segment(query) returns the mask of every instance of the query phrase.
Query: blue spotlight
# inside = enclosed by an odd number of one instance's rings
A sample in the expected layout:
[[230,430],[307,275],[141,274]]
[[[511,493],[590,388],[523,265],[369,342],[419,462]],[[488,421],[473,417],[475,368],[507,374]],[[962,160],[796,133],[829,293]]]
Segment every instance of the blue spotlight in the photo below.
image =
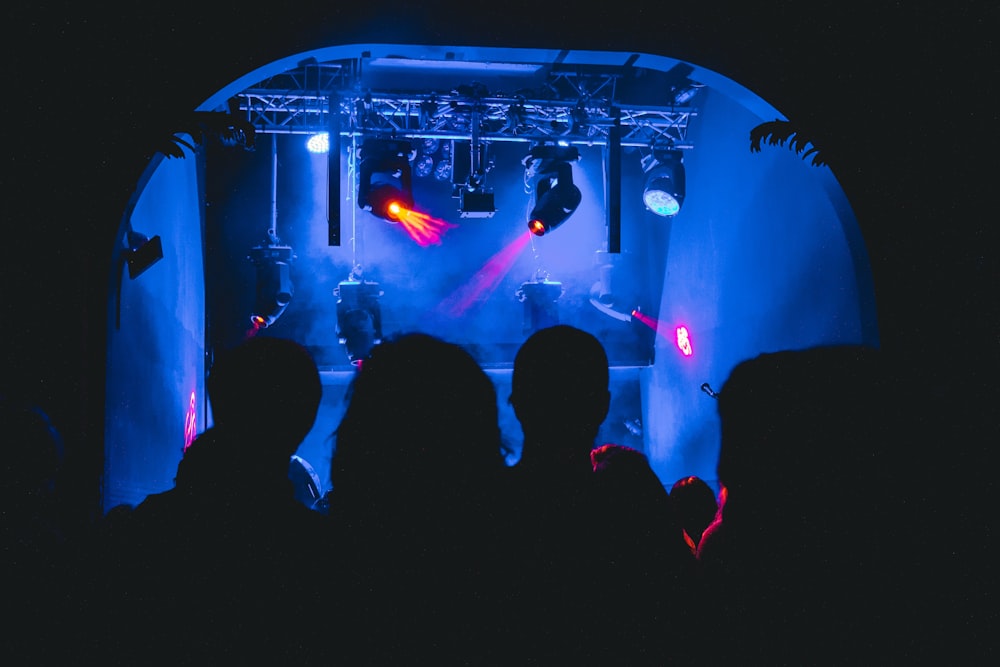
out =
[[421,178],[430,176],[434,172],[435,166],[434,158],[430,155],[424,154],[416,159],[413,165],[413,174]]
[[677,150],[655,152],[645,163],[646,180],[643,195],[643,201],[647,209],[657,215],[664,217],[671,217],[679,213],[685,196],[685,173],[681,151]]
[[330,135],[325,132],[319,132],[321,133],[312,135],[306,142],[306,149],[311,153],[330,153]]

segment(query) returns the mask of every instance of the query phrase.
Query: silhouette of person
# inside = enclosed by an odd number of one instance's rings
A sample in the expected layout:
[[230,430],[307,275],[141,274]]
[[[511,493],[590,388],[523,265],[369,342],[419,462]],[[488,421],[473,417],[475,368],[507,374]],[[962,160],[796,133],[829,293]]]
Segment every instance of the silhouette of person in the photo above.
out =
[[325,518],[299,502],[288,474],[290,459],[314,423],[322,392],[319,371],[307,350],[292,340],[257,336],[219,355],[208,376],[207,387],[215,424],[192,442],[179,464],[173,489],[146,497],[126,518],[118,518],[94,556],[102,559],[98,598],[110,608],[104,647],[123,663],[142,663],[154,658],[179,662],[218,663],[251,660],[282,664],[310,662],[321,645],[320,611],[323,604],[320,566],[329,552]]
[[524,433],[522,456],[511,470],[516,497],[519,598],[519,633],[524,641],[525,659],[542,664],[561,662],[576,664],[651,664],[660,663],[671,644],[671,626],[663,614],[670,585],[689,577],[693,559],[669,507],[669,495],[639,451],[614,445],[592,454],[600,427],[607,415],[610,402],[608,358],[601,342],[590,333],[568,325],[557,325],[539,330],[527,338],[515,356],[510,401]]
[[690,643],[690,624],[700,603],[695,584],[695,560],[670,495],[642,452],[624,445],[604,444],[592,450],[596,487],[604,502],[597,508],[591,526],[603,536],[596,552],[602,559],[601,585],[594,588],[603,593],[605,637],[614,631],[618,639],[609,643],[608,657],[632,664],[660,665],[696,657],[695,647]]
[[720,393],[721,446],[717,471],[726,493],[718,521],[705,532],[697,554],[706,594],[715,602],[711,613],[714,627],[705,661],[729,664],[735,661],[765,664],[848,664],[880,659],[888,649],[903,661],[908,641],[892,632],[908,615],[896,601],[906,596],[909,553],[902,538],[904,496],[891,451],[896,420],[881,399],[891,392],[891,380],[876,349],[845,345],[764,354],[736,365]]
[[705,530],[714,520],[718,511],[718,502],[715,493],[709,484],[698,476],[690,475],[676,480],[671,488],[670,493],[674,508],[680,520],[692,550],[696,550],[701,537]]
[[39,406],[8,395],[0,395],[0,426],[3,430],[5,447],[0,467],[2,474],[0,481],[0,551],[4,607],[3,656],[15,662],[47,662],[55,657],[48,653],[49,644],[38,645],[38,632],[59,628],[61,623],[56,613],[63,594],[64,577],[71,534],[63,511],[59,475],[64,458],[63,440],[46,411]]
[[346,629],[333,657],[366,664],[423,663],[501,664],[510,637],[504,630],[503,582],[503,473],[507,470],[502,453],[495,386],[472,356],[459,346],[417,331],[384,339],[364,361],[349,390],[346,411],[336,430],[327,513],[335,528],[342,567],[332,575],[341,613],[334,624]]

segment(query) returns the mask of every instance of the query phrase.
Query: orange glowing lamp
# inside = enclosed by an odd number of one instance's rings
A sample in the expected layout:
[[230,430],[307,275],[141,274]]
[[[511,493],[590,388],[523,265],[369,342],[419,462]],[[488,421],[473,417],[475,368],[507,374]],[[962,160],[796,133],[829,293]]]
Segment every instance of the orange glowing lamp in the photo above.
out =
[[387,218],[392,221],[399,221],[403,216],[405,209],[399,202],[394,200],[389,203],[386,210]]

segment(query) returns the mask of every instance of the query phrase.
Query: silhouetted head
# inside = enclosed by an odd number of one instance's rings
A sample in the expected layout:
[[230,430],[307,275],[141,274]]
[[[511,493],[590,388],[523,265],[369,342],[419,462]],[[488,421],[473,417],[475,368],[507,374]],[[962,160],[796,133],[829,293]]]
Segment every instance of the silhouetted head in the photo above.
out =
[[730,506],[749,498],[777,506],[782,503],[833,502],[843,503],[856,496],[859,488],[874,488],[888,464],[886,446],[891,420],[883,401],[887,389],[878,351],[864,346],[844,345],[764,354],[735,366],[719,395],[718,406],[721,423],[721,449],[717,468],[720,482],[728,488]]
[[336,497],[355,499],[361,497],[418,504],[432,496],[456,499],[455,493],[473,492],[503,469],[496,391],[493,383],[470,354],[459,346],[419,332],[386,339],[374,348],[356,375],[349,392],[346,412],[335,433],[336,444],[331,466],[331,479]]
[[62,438],[47,415],[40,407],[0,395],[0,426],[3,430],[5,441],[10,445],[4,449],[3,461],[0,465],[3,471],[2,482],[5,492],[9,491],[15,494],[48,493],[53,491],[58,471],[62,463],[64,454]]
[[515,358],[510,401],[527,439],[551,442],[572,442],[578,445],[586,444],[585,452],[589,452],[600,426],[607,416],[610,400],[608,358],[600,341],[590,333],[568,325],[557,325],[537,331],[530,336],[519,349]]
[[671,487],[670,494],[674,508],[684,529],[695,544],[699,543],[702,534],[709,524],[715,519],[718,509],[717,497],[710,485],[698,476],[687,476],[676,481]]
[[240,436],[248,448],[260,443],[262,449],[277,452],[286,462],[314,425],[322,393],[320,376],[313,358],[305,348],[291,340],[273,337],[253,337],[218,355],[207,380],[207,386],[215,428]]

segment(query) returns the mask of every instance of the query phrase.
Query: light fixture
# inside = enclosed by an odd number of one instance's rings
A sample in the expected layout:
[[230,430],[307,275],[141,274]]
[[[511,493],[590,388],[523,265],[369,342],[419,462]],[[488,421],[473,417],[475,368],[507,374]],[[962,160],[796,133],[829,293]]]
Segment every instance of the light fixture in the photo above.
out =
[[311,135],[307,140],[306,145],[308,152],[315,154],[327,154],[330,149],[329,133],[325,132]]
[[333,292],[337,298],[337,334],[339,342],[345,346],[347,355],[351,364],[359,366],[374,346],[381,342],[382,334],[379,298],[383,294],[378,283],[361,280],[352,272],[348,279],[340,282]]
[[293,289],[289,267],[295,258],[292,248],[286,245],[281,245],[277,237],[269,232],[269,238],[267,243],[252,248],[248,257],[256,267],[256,286],[254,307],[250,317],[251,325],[256,329],[271,327],[283,313],[292,299]]
[[358,173],[359,180],[357,201],[359,207],[392,223],[398,222],[413,206],[411,166],[409,160],[412,148],[408,141],[385,139],[366,139],[361,147],[359,156],[361,161]]
[[490,218],[494,216],[496,212],[494,192],[490,189],[477,189],[470,187],[466,187],[461,190],[460,195],[460,217],[465,218]]
[[534,235],[541,236],[552,231],[568,219],[576,210],[582,199],[582,195],[578,187],[574,185],[571,161],[579,160],[579,150],[572,146],[546,145],[536,145],[522,161],[525,167],[525,187],[528,192],[534,191],[535,203],[529,215],[528,228]]
[[663,74],[665,81],[665,90],[668,100],[671,105],[681,106],[689,103],[701,89],[702,85],[690,79],[689,75],[694,72],[694,68],[686,63],[680,62]]
[[654,149],[652,153],[643,159],[643,168],[646,175],[643,197],[644,206],[654,214],[664,217],[672,217],[678,214],[683,204],[685,195],[686,179],[681,150],[665,149]]
[[[459,199],[459,210],[461,218],[492,218],[496,213],[494,189],[486,184],[486,174],[494,166],[486,144],[479,141],[475,135],[472,142],[455,142],[452,152],[453,162],[453,195]],[[461,181],[456,177],[460,174],[459,165],[463,165]]]
[[442,159],[437,164],[434,170],[434,178],[439,181],[443,182],[450,181],[452,174],[452,167],[450,159]]
[[413,171],[415,176],[422,178],[428,177],[434,172],[435,164],[433,156],[425,153],[416,158],[413,165]]
[[562,282],[552,281],[546,276],[521,284],[516,294],[520,302],[524,304],[523,322],[522,333],[527,336],[541,329],[559,324],[558,301],[564,293]]
[[130,280],[136,278],[163,257],[161,237],[157,236],[149,238],[143,234],[133,231],[128,231],[126,237],[127,248],[125,254],[125,259],[128,267]]

